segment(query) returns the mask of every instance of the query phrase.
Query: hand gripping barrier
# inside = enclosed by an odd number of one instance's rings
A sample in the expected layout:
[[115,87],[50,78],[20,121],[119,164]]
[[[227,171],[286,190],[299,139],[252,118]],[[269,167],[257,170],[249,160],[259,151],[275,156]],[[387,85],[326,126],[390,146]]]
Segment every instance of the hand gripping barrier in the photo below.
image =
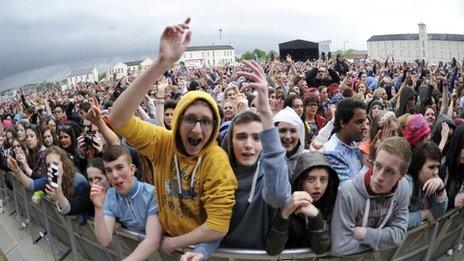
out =
[[[88,221],[86,225],[80,226],[75,221],[75,217],[69,216],[64,216],[57,211],[56,206],[47,200],[42,200],[38,206],[31,202],[32,193],[26,192],[11,172],[4,175],[0,175],[0,199],[4,207],[13,200],[13,212],[16,211],[16,217],[21,228],[27,228],[31,234],[31,239],[35,244],[39,235],[47,240],[55,260],[61,260],[70,255],[73,260],[78,260],[82,257],[92,260],[120,260],[132,252],[138,244],[146,236],[121,228],[117,230],[110,245],[106,248],[100,247],[94,235],[94,225],[92,220]],[[377,251],[369,251],[341,258],[331,256],[329,252],[322,255],[315,255],[309,248],[293,249],[287,249],[277,256],[268,256],[265,251],[242,249],[218,249],[208,260],[217,261],[279,260],[397,260],[436,260],[450,250],[461,251],[464,234],[464,208],[450,210],[434,224],[425,223],[418,227],[408,231],[404,243],[400,246],[395,248]],[[166,256],[159,252],[155,253],[149,260],[179,260],[180,255],[190,248],[180,249],[173,256]],[[60,253],[56,246],[58,242],[67,248]],[[9,189],[6,185],[7,181],[12,184],[13,190]],[[37,234],[34,230],[41,231]]]

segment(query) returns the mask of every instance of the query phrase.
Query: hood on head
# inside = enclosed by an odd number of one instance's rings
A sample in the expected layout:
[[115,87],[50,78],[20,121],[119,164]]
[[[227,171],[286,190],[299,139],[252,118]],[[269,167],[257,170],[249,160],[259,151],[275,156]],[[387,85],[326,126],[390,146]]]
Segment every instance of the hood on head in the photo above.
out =
[[234,128],[237,117],[240,114],[237,114],[232,120],[228,122],[227,127],[228,127],[225,133],[225,137],[222,139],[221,146],[226,153],[227,153],[231,167],[234,169],[238,166],[234,153],[233,149],[233,145],[232,141],[233,137],[233,128]]
[[411,87],[405,86],[402,90],[400,94],[399,106],[396,112],[396,116],[398,117],[404,114],[404,110],[407,102],[416,95],[416,92]]
[[322,152],[316,151],[311,152],[305,152],[298,157],[293,175],[290,181],[293,186],[300,176],[310,169],[317,167],[323,167],[329,170],[329,179],[336,179],[336,187],[338,187],[339,179],[337,174],[335,170],[331,166],[325,157]]
[[290,180],[292,187],[292,192],[302,188],[298,188],[300,181],[305,173],[309,170],[316,167],[323,167],[329,171],[329,178],[326,190],[320,199],[316,203],[315,201],[315,206],[320,210],[322,215],[325,220],[330,220],[333,207],[335,205],[335,201],[340,181],[337,173],[331,166],[325,157],[321,152],[316,151],[314,152],[305,152],[298,157],[293,175]]
[[216,102],[208,93],[201,91],[189,91],[183,96],[177,105],[174,111],[173,116],[171,130],[175,131],[174,135],[175,135],[174,143],[176,152],[176,154],[181,155],[188,156],[183,147],[182,142],[180,136],[180,123],[181,117],[186,109],[197,100],[201,100],[209,104],[210,108],[213,113],[213,120],[215,120],[211,137],[204,146],[199,153],[201,156],[208,147],[213,146],[219,133],[220,121],[220,117]]
[[437,144],[439,144],[441,139],[441,135],[442,123],[445,122],[449,125],[450,128],[454,130],[456,127],[456,126],[453,120],[448,115],[444,114],[439,114],[436,120],[432,130],[432,140]]
[[297,151],[304,149],[305,141],[304,143],[305,137],[305,133],[304,124],[303,122],[298,115],[292,108],[287,106],[287,107],[278,112],[274,117],[274,122],[276,126],[279,122],[286,122],[290,124],[296,128],[298,132],[299,136],[300,143]]
[[462,148],[460,147],[462,139],[464,139],[464,126],[457,126],[455,130],[451,139],[449,148],[446,155],[446,167],[447,165],[449,170],[452,174],[456,173],[456,167],[457,167],[455,163],[457,157],[460,157],[460,151]]

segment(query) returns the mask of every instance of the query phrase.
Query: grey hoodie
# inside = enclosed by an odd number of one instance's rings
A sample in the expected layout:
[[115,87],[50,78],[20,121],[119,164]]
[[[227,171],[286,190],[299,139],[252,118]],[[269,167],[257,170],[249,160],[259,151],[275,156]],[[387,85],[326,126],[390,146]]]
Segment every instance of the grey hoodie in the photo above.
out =
[[260,133],[262,145],[262,153],[257,162],[252,166],[240,166],[235,158],[232,146],[232,141],[233,129],[235,125],[235,118],[231,123],[226,138],[222,141],[222,146],[229,156],[229,160],[238,181],[238,188],[235,194],[236,202],[233,209],[229,230],[221,244],[223,247],[249,249],[264,249],[265,245],[265,240],[270,229],[272,220],[280,207],[284,206],[291,193],[291,188],[285,162],[285,150],[282,146],[276,128],[264,130]]
[[[373,250],[386,249],[399,245],[404,241],[406,232],[408,227],[408,208],[410,201],[410,195],[408,182],[404,177],[399,181],[394,192],[389,195],[381,195],[371,196],[367,191],[364,180],[366,175],[372,173],[370,171],[358,175],[342,184],[338,193],[332,217],[331,228],[331,236],[332,240],[331,251],[332,255],[337,256],[348,255],[358,253],[369,249]],[[358,240],[353,237],[354,227],[366,227],[367,231],[365,236],[362,240]],[[365,212],[367,215],[367,222],[364,224]],[[370,207],[367,207],[368,199]],[[391,207],[391,214],[388,213]]]
[[299,145],[297,149],[293,154],[289,156],[285,155],[285,160],[287,164],[288,169],[289,177],[292,177],[296,162],[296,161],[301,154],[308,151],[304,149],[305,143],[304,138],[305,140],[305,129],[303,121],[299,117],[297,113],[290,107],[286,107],[277,113],[274,117],[274,122],[276,126],[280,122],[286,122],[290,124],[296,128],[298,132],[300,141]]

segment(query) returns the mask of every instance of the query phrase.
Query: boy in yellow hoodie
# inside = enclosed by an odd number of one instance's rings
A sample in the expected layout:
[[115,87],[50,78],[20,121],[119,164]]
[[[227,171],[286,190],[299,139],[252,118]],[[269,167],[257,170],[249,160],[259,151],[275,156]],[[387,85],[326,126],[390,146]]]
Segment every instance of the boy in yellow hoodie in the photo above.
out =
[[165,233],[160,249],[166,254],[170,254],[177,248],[196,245],[195,251],[202,259],[211,254],[211,249],[207,250],[202,243],[206,243],[220,240],[228,231],[232,208],[235,202],[234,192],[237,186],[237,181],[229,163],[227,155],[215,142],[219,131],[220,118],[215,101],[209,94],[199,91],[187,92],[177,106],[174,112],[171,131],[143,121],[133,116],[138,106],[155,81],[177,61],[188,46],[191,35],[188,18],[184,23],[167,27],[161,37],[158,59],[115,101],[110,114],[110,121],[113,127],[136,149],[151,160],[154,168],[154,178],[157,191],[156,197],[159,208],[159,218]]

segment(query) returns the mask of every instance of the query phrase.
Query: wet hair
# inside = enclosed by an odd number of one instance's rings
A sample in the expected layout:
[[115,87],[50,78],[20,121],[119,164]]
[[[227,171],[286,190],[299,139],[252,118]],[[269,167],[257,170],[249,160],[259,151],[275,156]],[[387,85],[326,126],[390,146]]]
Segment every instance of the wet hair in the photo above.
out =
[[352,98],[348,98],[340,101],[337,106],[335,114],[334,124],[334,128],[333,132],[336,133],[340,131],[341,129],[341,123],[347,124],[353,117],[356,109],[359,109],[366,110],[366,106],[364,102]]

